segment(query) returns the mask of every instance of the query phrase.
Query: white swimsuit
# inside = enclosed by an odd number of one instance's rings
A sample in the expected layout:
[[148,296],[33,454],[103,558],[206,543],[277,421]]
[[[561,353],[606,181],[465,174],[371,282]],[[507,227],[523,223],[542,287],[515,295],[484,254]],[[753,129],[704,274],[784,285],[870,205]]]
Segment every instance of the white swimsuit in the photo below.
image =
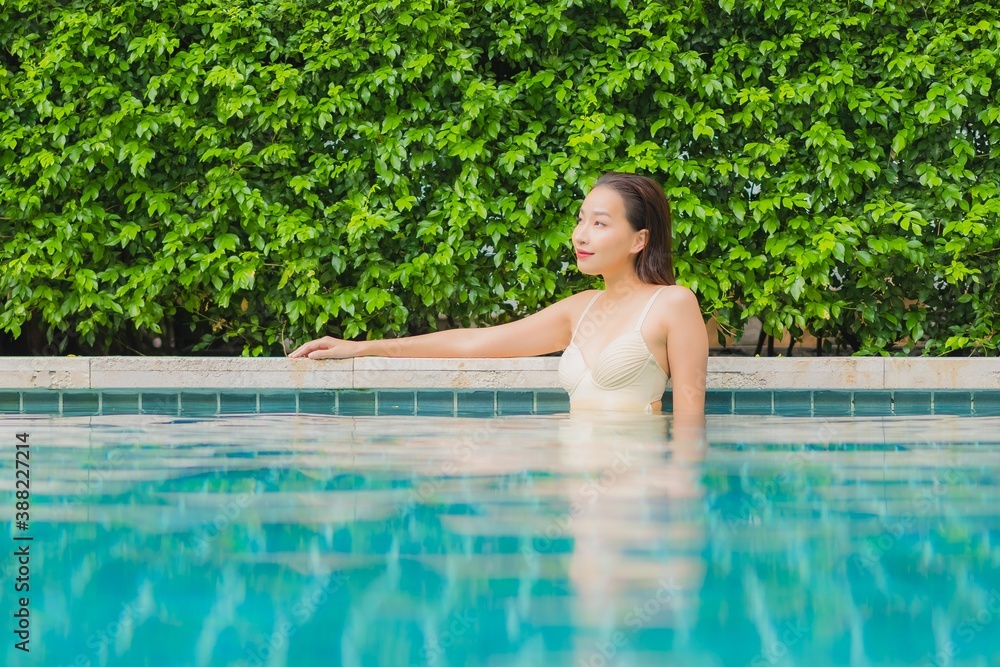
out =
[[574,344],[576,333],[591,306],[604,292],[599,292],[589,303],[578,321],[569,345],[561,357],[558,370],[560,383],[570,395],[571,411],[592,410],[640,411],[652,414],[651,404],[661,400],[668,378],[647,346],[641,332],[641,326],[656,297],[664,287],[660,287],[651,297],[633,330],[625,333],[613,340],[598,357],[592,368],[588,367],[580,349]]

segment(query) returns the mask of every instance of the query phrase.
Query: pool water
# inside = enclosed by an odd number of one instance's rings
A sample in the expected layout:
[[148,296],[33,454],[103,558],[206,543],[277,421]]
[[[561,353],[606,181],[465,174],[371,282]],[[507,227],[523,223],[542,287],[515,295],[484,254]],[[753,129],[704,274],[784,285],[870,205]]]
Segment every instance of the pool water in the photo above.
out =
[[[2,508],[9,535],[0,573],[0,609],[8,620],[0,664],[57,666],[429,666],[628,665],[740,666],[909,665],[927,667],[1000,664],[1000,418],[947,416],[819,418],[709,415],[703,431],[664,415],[615,418],[563,414],[492,417],[260,415],[197,419],[146,415],[78,417],[3,417]],[[14,552],[30,534],[30,654],[16,649],[19,563]],[[15,433],[29,433],[31,489],[29,527],[15,525]]]

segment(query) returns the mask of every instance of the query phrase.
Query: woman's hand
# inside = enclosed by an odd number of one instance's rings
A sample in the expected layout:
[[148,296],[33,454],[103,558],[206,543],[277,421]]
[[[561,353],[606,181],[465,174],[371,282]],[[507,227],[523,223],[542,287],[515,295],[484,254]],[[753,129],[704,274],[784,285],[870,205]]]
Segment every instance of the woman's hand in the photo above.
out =
[[349,341],[327,336],[305,343],[288,355],[289,358],[306,357],[312,359],[341,359],[361,356],[361,348],[362,342],[356,341]]

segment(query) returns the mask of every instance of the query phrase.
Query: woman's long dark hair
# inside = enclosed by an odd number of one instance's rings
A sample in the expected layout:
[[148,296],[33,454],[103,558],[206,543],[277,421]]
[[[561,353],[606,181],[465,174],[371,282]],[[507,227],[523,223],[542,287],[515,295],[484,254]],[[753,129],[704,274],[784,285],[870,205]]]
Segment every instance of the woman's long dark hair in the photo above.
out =
[[660,185],[651,178],[635,174],[616,172],[609,172],[602,175],[592,187],[605,186],[616,191],[624,201],[627,220],[635,231],[649,230],[647,243],[636,259],[635,268],[637,276],[643,283],[663,285],[675,285],[672,261],[670,205]]

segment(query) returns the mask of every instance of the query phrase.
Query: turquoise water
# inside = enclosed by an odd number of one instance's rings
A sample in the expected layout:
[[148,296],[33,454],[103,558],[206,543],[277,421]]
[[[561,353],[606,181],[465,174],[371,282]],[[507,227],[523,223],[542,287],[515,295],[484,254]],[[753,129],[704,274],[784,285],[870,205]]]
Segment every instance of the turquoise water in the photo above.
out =
[[[814,418],[708,415],[706,429],[682,428],[668,415],[608,419],[561,414],[497,417],[359,417],[267,414],[212,419],[138,415],[52,418],[26,415],[0,418],[5,443],[0,500],[7,532],[0,586],[0,609],[7,620],[0,660],[4,665],[103,666],[388,665],[392,666],[651,665],[719,666],[810,665],[999,665],[1000,657],[1000,418],[947,416]],[[19,595],[15,536],[30,536],[30,650],[28,655],[14,648]],[[29,528],[14,526],[14,451],[17,432],[29,432],[31,484]]]

